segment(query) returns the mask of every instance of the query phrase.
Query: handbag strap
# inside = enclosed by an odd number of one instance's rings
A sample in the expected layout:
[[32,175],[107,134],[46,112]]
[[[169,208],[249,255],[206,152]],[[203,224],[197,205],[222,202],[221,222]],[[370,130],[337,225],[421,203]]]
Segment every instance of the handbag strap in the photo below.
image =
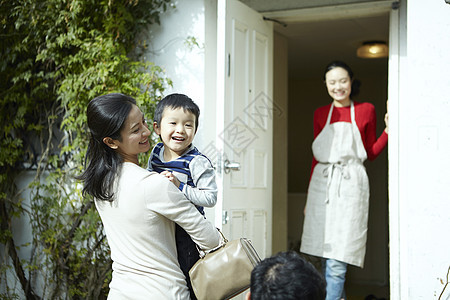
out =
[[216,228],[219,232],[221,235],[223,239],[223,243],[221,244],[226,244],[228,241],[222,232],[219,228]]
[[225,246],[228,241],[224,235],[219,228],[216,228],[219,232],[222,237],[223,240],[222,241],[218,246],[206,252],[206,251],[200,249],[196,243],[196,247],[199,253],[200,259],[201,259],[208,253],[213,252],[222,247]]

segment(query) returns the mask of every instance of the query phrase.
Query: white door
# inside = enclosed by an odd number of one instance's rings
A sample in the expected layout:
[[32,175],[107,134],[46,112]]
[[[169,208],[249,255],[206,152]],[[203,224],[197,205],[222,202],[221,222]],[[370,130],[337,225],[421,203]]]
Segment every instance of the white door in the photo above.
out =
[[272,95],[272,73],[273,33],[272,23],[263,20],[260,14],[236,0],[219,0],[218,5],[218,62],[217,124],[216,145],[220,154],[217,170],[217,179],[219,190],[218,204],[216,206],[216,225],[220,227],[229,240],[244,237],[250,238],[261,257],[271,256],[272,211],[272,118],[279,111],[273,106]]
[[399,124],[398,122],[400,82],[400,64],[401,60],[400,53],[400,47],[406,45],[405,34],[402,32],[406,26],[405,7],[391,10],[390,15],[389,49],[388,76],[389,80],[388,84],[389,114],[389,143],[388,152],[389,164],[389,199],[395,199],[395,201],[389,201],[389,259],[390,269],[389,273],[390,281],[390,295],[392,299],[402,299],[404,295],[408,295],[408,291],[404,288],[408,286],[401,284],[404,280],[401,275],[407,274],[407,266],[406,255],[401,255],[408,251],[405,247],[403,236],[405,232],[402,232],[400,224],[400,202],[396,199],[400,199],[399,192],[399,185],[400,181],[398,176],[399,172],[399,144],[391,141],[398,141]]

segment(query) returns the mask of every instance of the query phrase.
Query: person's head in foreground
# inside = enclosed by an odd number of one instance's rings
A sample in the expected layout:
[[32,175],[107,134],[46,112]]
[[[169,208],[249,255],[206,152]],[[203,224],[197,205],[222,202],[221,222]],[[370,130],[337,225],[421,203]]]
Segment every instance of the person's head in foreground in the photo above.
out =
[[253,270],[251,274],[251,280],[250,291],[247,295],[246,300],[271,300],[275,299],[292,300],[321,300],[325,299],[326,293],[326,283],[323,277],[315,268],[312,264],[303,259],[300,255],[293,251],[281,252],[260,262]]

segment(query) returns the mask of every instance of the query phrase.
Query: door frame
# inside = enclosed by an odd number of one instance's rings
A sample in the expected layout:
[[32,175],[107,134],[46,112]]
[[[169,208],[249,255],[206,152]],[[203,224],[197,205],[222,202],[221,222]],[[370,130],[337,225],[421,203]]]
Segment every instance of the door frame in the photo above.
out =
[[312,21],[346,19],[348,18],[370,16],[389,13],[390,17],[389,24],[389,49],[388,72],[388,88],[389,110],[390,121],[389,125],[388,172],[389,228],[389,271],[390,293],[391,297],[395,299],[400,299],[402,294],[406,294],[402,290],[401,281],[401,274],[405,272],[407,265],[402,259],[401,254],[405,244],[401,237],[402,230],[400,221],[399,188],[399,180],[398,176],[399,172],[398,159],[399,154],[398,137],[398,106],[401,81],[399,77],[400,71],[400,65],[402,61],[401,51],[403,45],[406,45],[406,36],[402,24],[405,24],[406,5],[399,5],[399,1],[385,0],[380,1],[320,7],[269,12],[263,14],[264,16],[287,24],[292,23],[308,22]]

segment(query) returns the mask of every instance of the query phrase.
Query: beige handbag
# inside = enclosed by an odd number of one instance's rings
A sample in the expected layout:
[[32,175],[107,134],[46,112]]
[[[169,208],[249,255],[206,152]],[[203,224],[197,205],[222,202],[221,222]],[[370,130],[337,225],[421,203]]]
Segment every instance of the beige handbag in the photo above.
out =
[[219,300],[232,298],[244,291],[250,286],[250,280],[251,272],[256,264],[260,262],[261,260],[249,239],[242,238],[228,242],[221,232],[219,231],[222,235],[224,240],[223,244],[217,248],[205,254],[203,251],[199,251],[200,258],[189,271],[192,287],[198,300]]

